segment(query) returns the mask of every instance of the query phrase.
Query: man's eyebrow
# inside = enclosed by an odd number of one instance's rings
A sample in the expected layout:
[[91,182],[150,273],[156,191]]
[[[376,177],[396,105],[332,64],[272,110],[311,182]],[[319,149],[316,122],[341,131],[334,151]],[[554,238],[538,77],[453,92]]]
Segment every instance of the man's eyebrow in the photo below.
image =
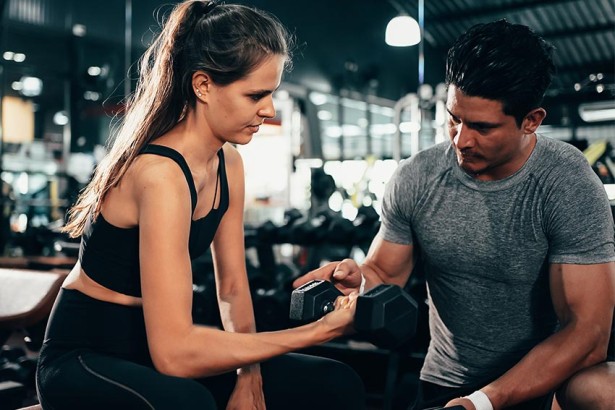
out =
[[[475,128],[495,128],[501,125],[501,123],[483,122],[479,121],[475,122],[470,121],[466,121],[466,122],[470,127]],[[459,119],[459,117],[454,114],[447,108],[446,107],[447,112],[455,119]]]
[[481,122],[468,122],[468,125],[473,128],[495,128],[502,124],[498,123],[482,122]]

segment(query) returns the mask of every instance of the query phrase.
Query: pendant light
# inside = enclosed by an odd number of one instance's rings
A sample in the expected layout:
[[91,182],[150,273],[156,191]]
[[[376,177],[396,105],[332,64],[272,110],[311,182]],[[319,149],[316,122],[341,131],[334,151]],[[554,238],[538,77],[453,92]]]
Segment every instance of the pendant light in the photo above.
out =
[[385,40],[388,45],[398,47],[404,47],[418,44],[421,40],[421,31],[418,22],[413,18],[405,14],[401,14],[391,19],[386,28],[385,36]]

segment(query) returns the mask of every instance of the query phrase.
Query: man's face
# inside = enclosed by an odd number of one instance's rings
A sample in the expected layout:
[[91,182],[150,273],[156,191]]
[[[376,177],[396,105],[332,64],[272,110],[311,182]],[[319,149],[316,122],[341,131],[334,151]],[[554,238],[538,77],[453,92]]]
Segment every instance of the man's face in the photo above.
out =
[[504,114],[502,102],[478,97],[467,96],[454,85],[449,85],[447,103],[449,136],[454,147],[460,167],[475,178],[481,180],[497,180],[505,178],[513,174],[522,167],[531,152],[533,145],[528,145],[529,140],[527,130],[518,127],[513,116]]

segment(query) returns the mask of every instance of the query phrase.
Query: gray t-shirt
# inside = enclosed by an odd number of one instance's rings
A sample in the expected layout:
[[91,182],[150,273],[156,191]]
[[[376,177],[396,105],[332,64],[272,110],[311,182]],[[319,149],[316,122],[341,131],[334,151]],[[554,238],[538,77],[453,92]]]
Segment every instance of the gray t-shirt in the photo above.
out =
[[566,143],[538,136],[536,146],[526,164],[512,176],[498,181],[479,181],[466,174],[458,165],[454,151],[449,142],[436,145],[402,162],[387,185],[382,207],[381,238],[399,244],[414,244],[415,251],[421,254],[428,287],[431,340],[421,375],[422,380],[450,387],[483,382],[499,376],[519,361],[529,350],[557,330],[557,320],[550,297],[547,265],[552,263],[589,264],[615,261],[615,251],[613,222],[605,190],[580,151]]

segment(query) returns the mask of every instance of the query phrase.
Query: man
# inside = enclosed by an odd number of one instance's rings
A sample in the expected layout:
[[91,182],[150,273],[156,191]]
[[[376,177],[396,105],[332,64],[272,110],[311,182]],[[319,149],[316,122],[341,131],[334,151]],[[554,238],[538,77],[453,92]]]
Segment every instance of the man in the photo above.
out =
[[366,290],[380,283],[405,285],[419,255],[427,279],[431,341],[421,373],[419,392],[414,408],[460,405],[469,410],[510,408],[543,409],[551,401],[551,393],[575,373],[605,361],[615,300],[615,254],[613,221],[604,189],[582,154],[573,146],[535,134],[546,114],[541,102],[553,75],[552,47],[527,27],[502,20],[473,27],[457,40],[447,55],[447,75],[450,142],[437,145],[402,162],[388,184],[382,206],[382,227],[361,267],[351,260],[325,266],[295,281],[295,286],[315,278],[333,279],[344,293],[359,288],[363,279]]

